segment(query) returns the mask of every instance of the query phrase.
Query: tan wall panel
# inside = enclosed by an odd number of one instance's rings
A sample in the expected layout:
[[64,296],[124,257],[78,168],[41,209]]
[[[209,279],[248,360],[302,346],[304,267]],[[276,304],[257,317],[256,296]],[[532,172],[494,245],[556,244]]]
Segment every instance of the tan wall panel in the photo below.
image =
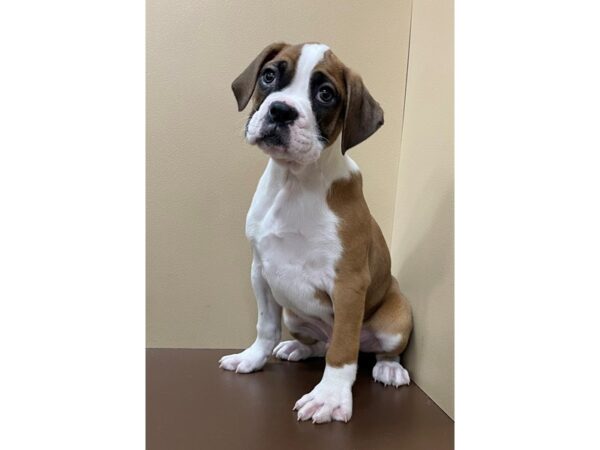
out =
[[415,330],[404,360],[418,385],[452,417],[454,413],[454,240],[453,100],[453,1],[414,0],[406,104],[399,170],[392,249],[393,271],[413,307]]

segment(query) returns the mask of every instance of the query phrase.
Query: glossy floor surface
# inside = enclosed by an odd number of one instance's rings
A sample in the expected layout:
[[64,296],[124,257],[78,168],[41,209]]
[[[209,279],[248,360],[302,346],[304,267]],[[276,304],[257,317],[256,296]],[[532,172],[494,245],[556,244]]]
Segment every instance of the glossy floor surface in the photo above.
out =
[[298,422],[292,408],[297,399],[311,390],[320,379],[325,361],[321,358],[293,363],[271,359],[262,371],[251,374],[236,374],[219,369],[218,360],[222,355],[229,354],[232,350],[147,349],[147,450],[246,449],[357,449],[447,450],[453,448],[454,422],[414,384],[400,388],[386,387],[372,380],[371,371],[374,361],[371,355],[362,355],[359,364],[359,372],[353,390],[354,397],[353,416],[349,423],[335,423],[316,425],[309,422]]

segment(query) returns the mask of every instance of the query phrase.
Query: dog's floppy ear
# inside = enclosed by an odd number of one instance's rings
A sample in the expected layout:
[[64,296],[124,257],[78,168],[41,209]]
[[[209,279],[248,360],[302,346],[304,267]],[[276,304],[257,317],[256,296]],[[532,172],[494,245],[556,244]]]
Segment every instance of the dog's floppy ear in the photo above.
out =
[[266,62],[274,58],[287,44],[283,43],[273,43],[266,47],[234,81],[231,86],[237,101],[239,111],[242,111],[247,105],[253,94],[259,72]]
[[383,111],[378,102],[374,100],[366,88],[360,76],[350,70],[346,70],[345,76],[346,92],[347,96],[342,135],[342,153],[364,141],[376,131],[384,122]]

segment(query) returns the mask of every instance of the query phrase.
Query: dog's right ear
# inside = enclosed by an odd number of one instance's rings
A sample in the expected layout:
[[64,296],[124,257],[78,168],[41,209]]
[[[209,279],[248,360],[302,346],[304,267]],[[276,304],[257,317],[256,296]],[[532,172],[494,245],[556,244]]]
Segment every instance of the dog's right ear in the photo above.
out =
[[253,94],[258,76],[263,66],[277,55],[287,44],[283,43],[273,43],[265,48],[233,82],[231,86],[237,102],[239,111],[242,111],[247,105]]

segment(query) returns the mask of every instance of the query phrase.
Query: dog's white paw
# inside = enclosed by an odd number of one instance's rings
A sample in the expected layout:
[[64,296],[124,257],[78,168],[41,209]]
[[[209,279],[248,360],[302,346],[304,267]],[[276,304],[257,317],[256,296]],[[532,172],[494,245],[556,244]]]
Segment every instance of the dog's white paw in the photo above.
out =
[[397,387],[410,384],[410,379],[408,371],[402,367],[401,363],[394,361],[390,361],[382,360],[377,362],[373,368],[372,375],[375,381],[383,383],[385,385],[391,385]]
[[325,343],[317,343],[313,345],[307,345],[295,340],[289,340],[287,341],[283,341],[278,344],[273,351],[273,355],[279,359],[290,361],[299,361],[315,356],[323,356],[325,352]]
[[348,422],[352,415],[352,399],[351,386],[343,384],[339,386],[329,383],[325,383],[321,382],[309,393],[305,395],[296,402],[293,410],[298,410],[297,419],[303,421],[310,420],[314,423],[324,423],[334,421]]
[[251,347],[238,354],[234,354],[223,356],[219,361],[219,367],[226,370],[233,371],[237,373],[248,373],[262,369],[269,357],[262,352]]

